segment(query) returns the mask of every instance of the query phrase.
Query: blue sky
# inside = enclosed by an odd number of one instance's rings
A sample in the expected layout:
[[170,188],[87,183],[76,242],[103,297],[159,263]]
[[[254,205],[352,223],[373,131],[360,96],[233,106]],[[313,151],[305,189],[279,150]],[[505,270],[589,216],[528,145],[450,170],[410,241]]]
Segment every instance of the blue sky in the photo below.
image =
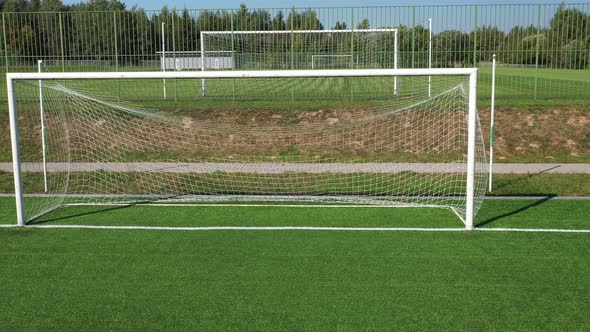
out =
[[[319,18],[325,28],[333,27],[337,20],[343,21],[350,27],[364,18],[369,18],[371,28],[405,25],[405,26],[422,25],[426,26],[429,17],[433,19],[433,33],[450,29],[454,29],[466,32],[473,30],[476,21],[478,26],[496,26],[503,30],[508,31],[515,26],[526,26],[537,23],[537,13],[534,6],[489,6],[482,9],[476,17],[474,7],[443,7],[447,5],[500,4],[554,4],[554,6],[543,6],[540,21],[542,27],[547,27],[557,7],[561,0],[504,1],[484,0],[447,0],[443,1],[427,0],[279,0],[272,1],[266,0],[139,0],[121,0],[130,8],[136,5],[147,10],[159,10],[164,6],[179,9],[227,9],[238,8],[241,3],[245,3],[249,8],[277,8],[338,7],[403,6],[407,7],[386,9],[378,8],[356,10],[354,16],[355,23],[351,23],[351,16],[347,10],[331,9],[317,11]],[[589,0],[571,0],[566,3],[587,3]],[[579,9],[590,13],[590,6],[584,5]],[[67,4],[79,2],[81,0],[62,0]],[[421,6],[414,13],[410,6]],[[443,5],[438,7],[432,5]]]
[[[281,8],[290,7],[327,7],[334,6],[338,7],[365,6],[383,6],[414,5],[477,4],[516,3],[558,3],[562,0],[509,1],[477,0],[448,0],[444,1],[424,0],[403,0],[399,1],[389,0],[283,0],[279,1],[259,0],[199,0],[201,1],[189,0],[121,0],[126,4],[128,8],[137,5],[145,9],[160,9],[165,5],[171,8],[181,8],[198,9],[237,8],[241,3],[245,3],[250,8],[273,8],[277,7]],[[565,2],[572,3],[581,3],[588,0],[573,0]],[[79,0],[65,0],[64,2],[68,4],[80,2]]]

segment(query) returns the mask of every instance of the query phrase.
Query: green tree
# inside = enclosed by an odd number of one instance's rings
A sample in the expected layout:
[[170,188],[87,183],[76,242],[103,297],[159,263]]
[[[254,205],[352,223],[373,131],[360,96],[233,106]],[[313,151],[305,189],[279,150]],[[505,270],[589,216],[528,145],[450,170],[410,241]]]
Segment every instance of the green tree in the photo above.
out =
[[433,66],[438,67],[454,67],[457,65],[465,66],[469,58],[470,49],[469,44],[469,35],[457,30],[446,30],[433,36]]
[[45,0],[43,1],[42,1],[40,6],[39,11],[44,12],[60,12],[65,10],[64,6],[61,0]]
[[537,60],[537,41],[538,43],[539,57],[538,61],[539,65],[545,65],[547,62],[547,30],[543,29],[537,31],[537,27],[530,25],[526,27],[518,26],[511,29],[506,35],[500,52],[498,52],[498,60],[505,63],[514,64],[535,65]]
[[368,29],[370,28],[370,24],[368,18],[364,18],[357,26],[357,29]]
[[271,25],[272,30],[286,30],[286,24],[284,16],[285,15],[281,12],[283,11],[278,11],[274,18],[272,20],[272,27]]
[[[475,33],[477,32],[477,42],[476,46],[477,54],[477,61],[491,61],[493,54],[501,50],[505,37],[504,32],[495,26],[484,26],[471,32],[469,36],[470,40],[469,44],[472,45],[475,37]],[[470,62],[474,61],[473,60],[473,55],[470,55]],[[473,45],[469,48],[473,49]]]
[[317,12],[312,9],[307,9],[300,12],[293,10],[290,13],[287,19],[287,27],[289,30],[292,26],[296,30],[323,30],[324,28],[318,17]]
[[27,1],[25,0],[5,0],[3,4],[3,12],[9,13],[12,12],[19,12],[24,11],[27,5]]
[[344,22],[336,21],[336,22],[333,28],[331,29],[336,30],[346,30],[347,28],[347,24]]
[[408,31],[411,42],[409,46],[410,50],[413,44],[414,58],[414,67],[422,68],[427,67],[428,63],[429,32],[427,28],[421,24],[416,26]]
[[590,23],[589,15],[577,9],[569,9],[563,4],[561,4],[550,22],[550,26],[547,43],[550,50],[548,57],[550,66],[556,68],[582,69],[588,66],[588,52],[590,49],[590,43],[588,40],[588,26]]

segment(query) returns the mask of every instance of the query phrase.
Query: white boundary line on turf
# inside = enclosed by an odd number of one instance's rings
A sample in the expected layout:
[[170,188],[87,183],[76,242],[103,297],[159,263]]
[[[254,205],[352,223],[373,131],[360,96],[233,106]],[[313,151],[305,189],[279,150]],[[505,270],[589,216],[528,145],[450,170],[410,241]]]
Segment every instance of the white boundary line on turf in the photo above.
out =
[[368,204],[364,205],[328,204],[260,204],[238,203],[167,203],[141,203],[137,204],[131,203],[114,203],[68,203],[63,205],[64,207],[79,206],[121,206],[140,207],[144,206],[153,207],[270,207],[293,208],[441,208],[441,206],[435,205],[425,205],[415,206],[410,203],[397,205],[374,205]]
[[[156,226],[110,226],[88,225],[26,225],[25,228],[60,229],[92,229],[115,230],[155,230],[178,231],[211,231],[238,230],[255,231],[292,230],[315,231],[405,231],[428,232],[465,232],[465,228],[423,228],[401,227],[325,227],[303,226],[214,226],[192,227],[184,227],[180,226],[176,227]],[[590,229],[534,229],[512,228],[475,228],[474,231],[493,232],[520,232],[543,233],[590,233]],[[9,228],[18,226],[15,224],[0,224],[0,227]]]
[[557,233],[590,233],[590,229],[534,229],[512,228],[474,228],[474,230],[478,231],[501,232],[536,232]]
[[423,228],[401,227],[325,227],[303,226],[213,226],[191,227],[186,227],[180,226],[176,227],[158,226],[110,226],[88,225],[27,225],[24,227],[37,228],[69,228],[92,229],[112,229],[135,230],[156,230],[189,231],[233,230],[250,230],[254,231],[277,230],[299,230],[322,231],[422,231],[426,232],[431,231],[437,232],[448,231],[465,231],[465,228]]

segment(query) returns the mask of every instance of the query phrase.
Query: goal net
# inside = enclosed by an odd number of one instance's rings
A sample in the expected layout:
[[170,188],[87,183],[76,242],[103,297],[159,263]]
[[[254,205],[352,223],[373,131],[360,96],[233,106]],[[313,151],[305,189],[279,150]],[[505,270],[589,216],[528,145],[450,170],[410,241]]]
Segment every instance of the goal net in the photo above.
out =
[[312,61],[311,65],[311,69],[349,69],[353,68],[354,64],[353,59],[351,55],[312,55],[311,59]]
[[[321,69],[397,69],[399,61],[398,30],[389,28],[379,29],[308,30],[237,31],[202,31],[200,37],[202,71],[219,69],[219,63],[226,64],[223,69],[248,70],[295,70],[314,69],[317,63]],[[206,80],[203,80],[202,95],[208,93],[206,86]]]
[[[144,101],[153,91],[159,91],[161,78],[177,79],[179,85],[206,77],[201,72],[133,73],[9,73],[11,127],[14,141],[15,181],[20,223],[25,223],[58,207],[77,204],[160,202],[280,201],[439,207],[452,209],[470,229],[483,198],[487,181],[484,145],[475,108],[475,69],[451,69],[447,70],[399,70],[219,71],[206,74],[207,79],[219,85],[241,84],[240,89],[260,89],[249,93],[258,97],[235,102],[211,98],[203,105],[203,99],[187,99],[174,105]],[[391,95],[392,77],[397,75],[410,85],[415,78],[428,74],[437,76],[431,98],[427,98],[427,86],[401,96]],[[113,80],[118,80],[121,96],[110,90]],[[292,85],[299,87],[294,95]]]

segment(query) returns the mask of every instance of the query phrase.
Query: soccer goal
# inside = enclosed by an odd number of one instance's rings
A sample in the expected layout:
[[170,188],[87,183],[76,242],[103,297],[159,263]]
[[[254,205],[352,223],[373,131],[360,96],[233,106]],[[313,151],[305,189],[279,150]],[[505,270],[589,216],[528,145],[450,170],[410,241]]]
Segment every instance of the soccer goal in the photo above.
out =
[[[23,225],[57,208],[70,205],[208,202],[320,202],[324,204],[353,204],[395,207],[428,207],[451,209],[470,230],[486,190],[487,173],[484,145],[476,107],[476,69],[381,69],[377,70],[326,70],[158,72],[12,73],[7,74],[8,94],[18,226]],[[239,82],[244,87],[274,89],[267,105],[259,97],[233,109],[221,106],[214,112],[194,111],[202,100],[193,98],[194,105],[157,108],[158,104],[143,99],[161,88],[160,81],[165,78],[181,82],[205,79],[222,84]],[[392,76],[409,81],[429,75],[438,76],[429,99],[427,86],[405,93],[404,98],[393,98],[391,92]],[[290,94],[292,83],[307,90],[305,102],[273,99],[278,93]],[[132,93],[135,101],[117,101],[105,88],[119,81],[123,99]],[[356,93],[353,107],[329,106],[346,99],[352,88]]]
[[[399,57],[399,38],[398,29],[390,28],[377,29],[310,30],[233,31],[201,31],[200,37],[201,57],[201,71],[218,69],[215,63],[230,63],[234,70],[288,70],[319,69],[398,69]],[[206,80],[202,79],[202,96],[207,94]],[[397,80],[394,76],[395,88],[397,94]]]

